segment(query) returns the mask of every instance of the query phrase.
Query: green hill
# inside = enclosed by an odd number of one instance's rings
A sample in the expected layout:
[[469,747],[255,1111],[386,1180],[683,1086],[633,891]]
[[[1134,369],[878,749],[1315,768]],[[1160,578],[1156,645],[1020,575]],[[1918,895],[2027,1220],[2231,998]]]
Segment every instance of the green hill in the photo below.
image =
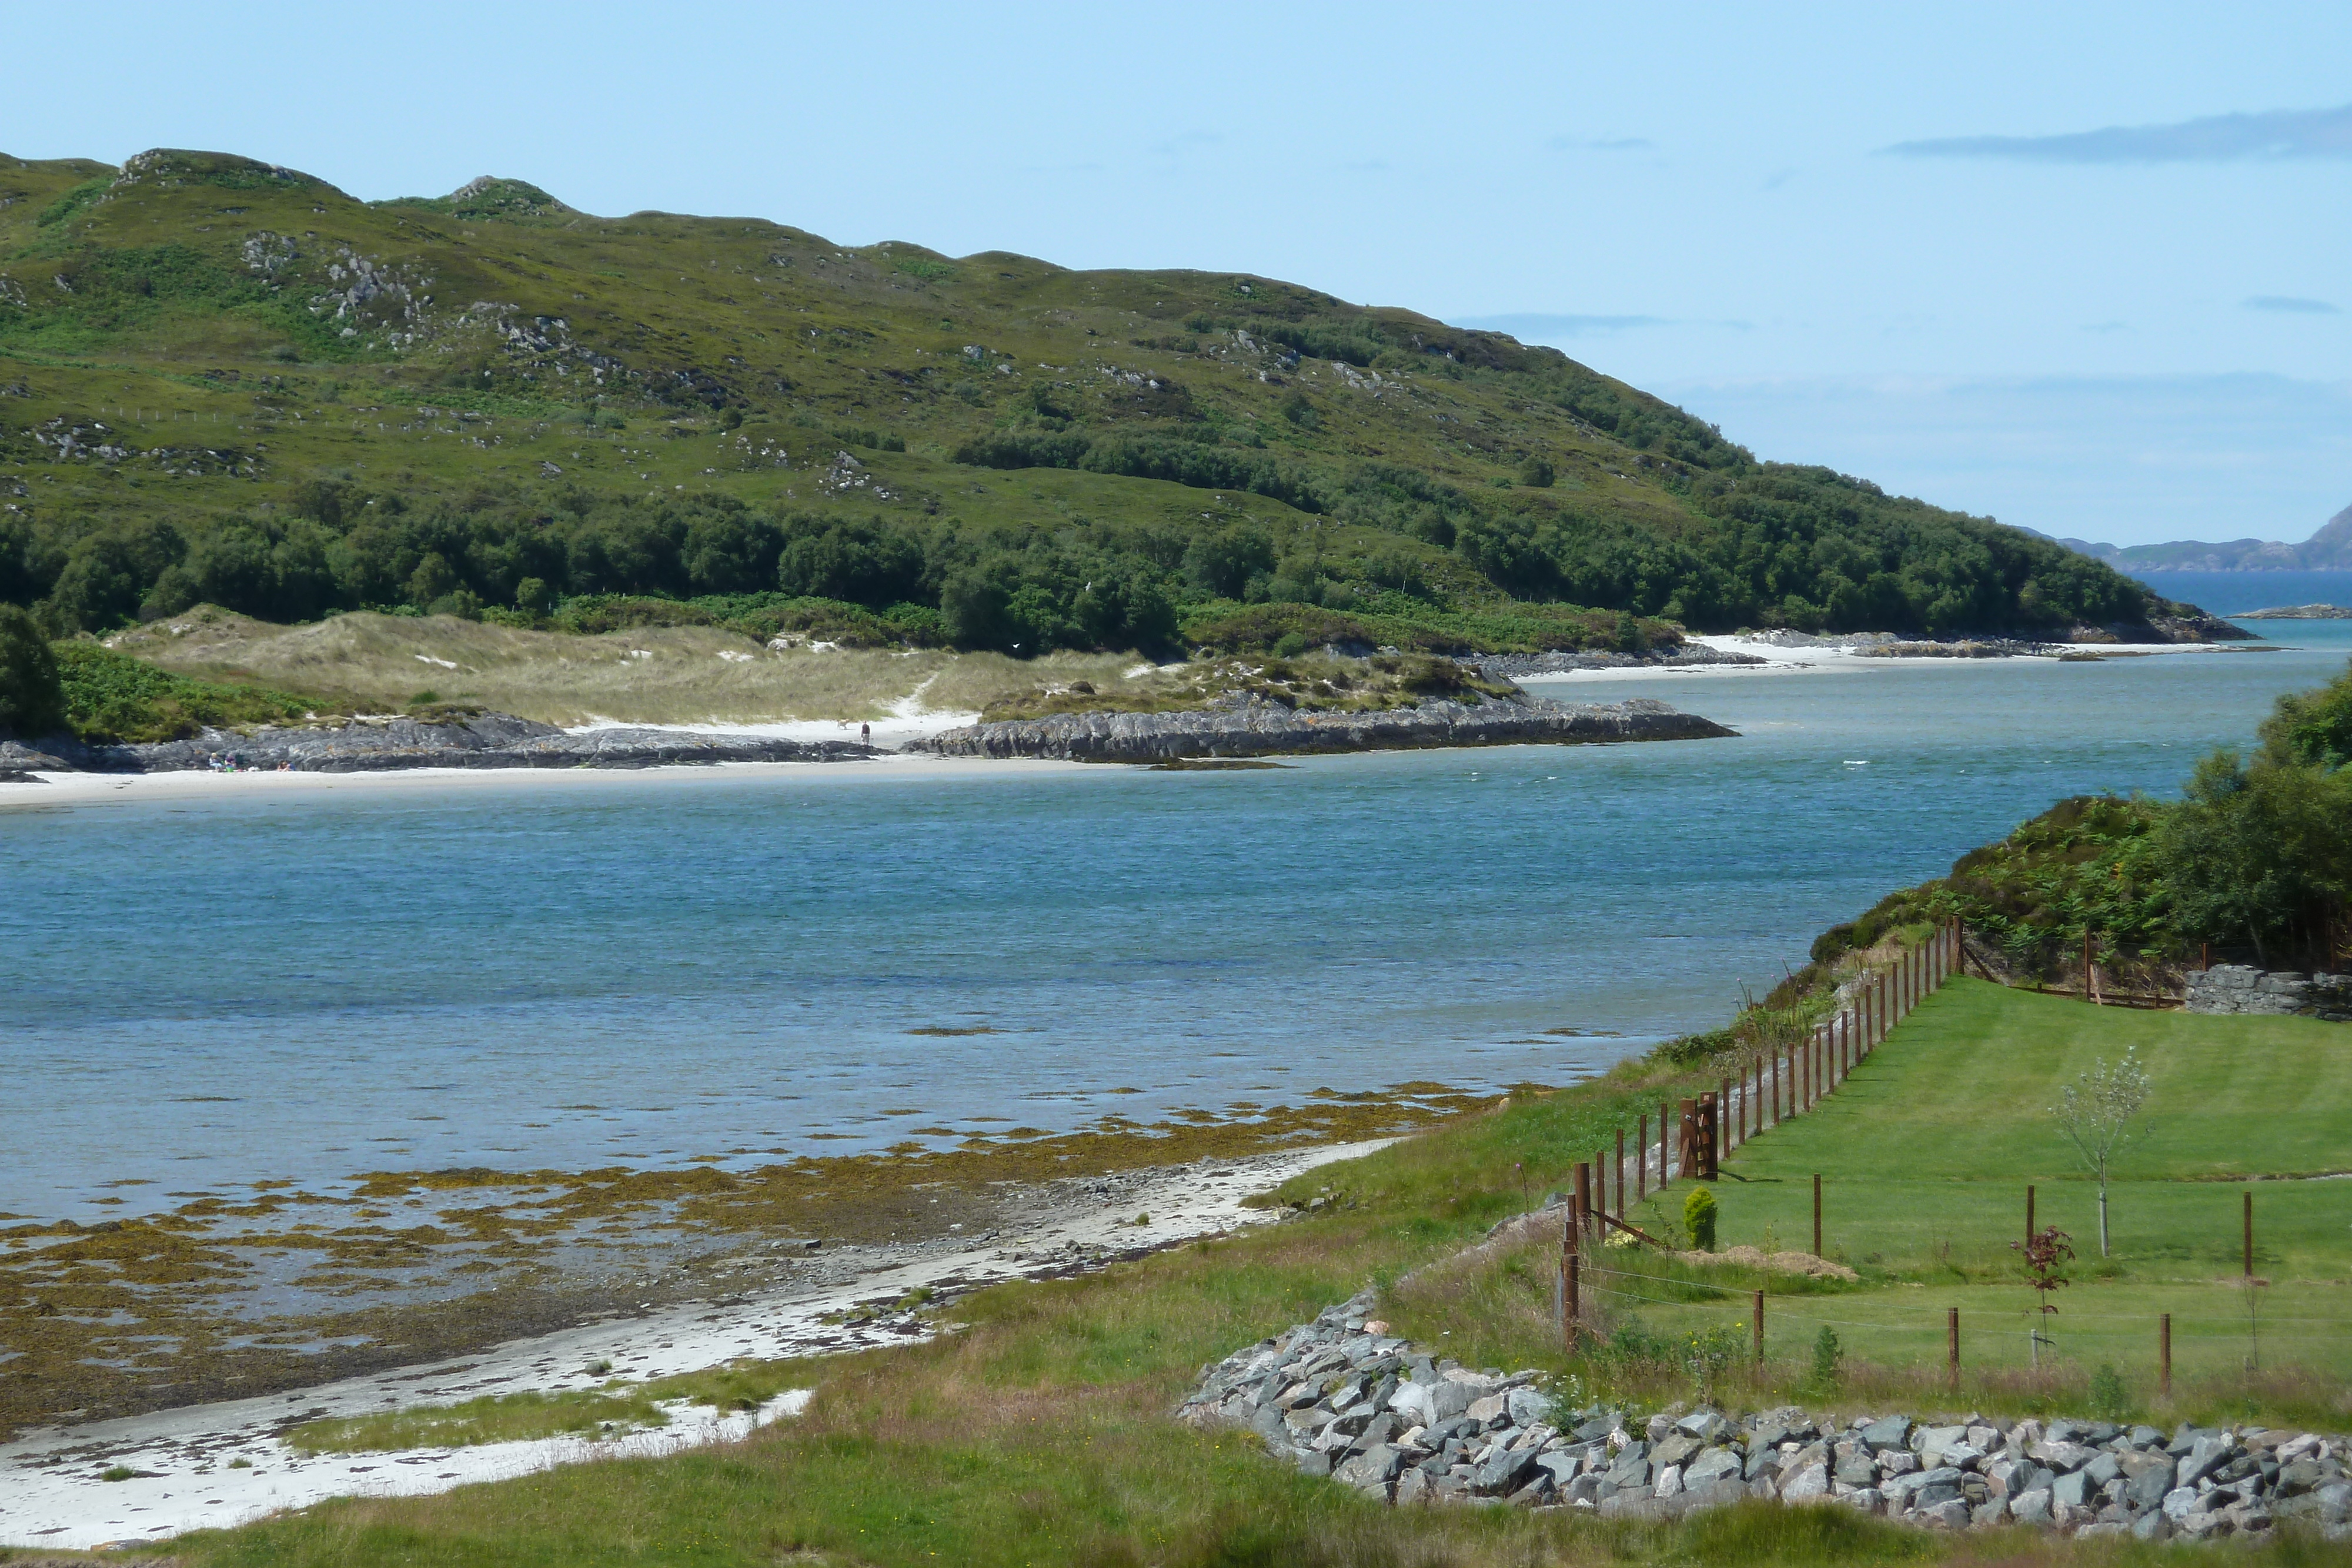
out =
[[518,180],[477,180],[446,198],[362,203],[313,176],[228,155],[158,150],[123,165],[0,159],[0,601],[36,606],[53,632],[103,628],[207,601],[278,622],[361,607],[538,614],[583,595],[788,595],[898,612],[890,623],[972,647],[1152,646],[1231,624],[1244,604],[1299,607],[1241,622],[1275,632],[1318,610],[1429,628],[1428,645],[1555,647],[1671,638],[1651,617],[1692,627],[2036,631],[2143,621],[2171,608],[2112,570],[2044,541],[1820,469],[1760,463],[1709,425],[1551,350],[1252,275],[1068,269],[1007,253],[950,257],[905,242],[851,248],[764,221],[649,214],[598,219]]

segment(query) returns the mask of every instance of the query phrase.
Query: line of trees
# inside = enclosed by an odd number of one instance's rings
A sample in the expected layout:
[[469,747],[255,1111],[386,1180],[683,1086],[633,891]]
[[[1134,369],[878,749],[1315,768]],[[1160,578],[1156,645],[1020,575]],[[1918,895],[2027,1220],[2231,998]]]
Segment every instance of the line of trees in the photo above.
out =
[[[0,601],[30,608],[52,638],[160,618],[205,601],[275,622],[304,622],[341,610],[403,608],[469,616],[496,608],[543,614],[565,599],[615,594],[667,598],[774,593],[839,600],[876,610],[908,603],[939,611],[958,646],[1034,652],[1063,646],[1160,649],[1175,639],[1177,596],[1187,590],[1184,541],[1140,528],[976,529],[945,519],[853,518],[760,509],[724,497],[646,502],[584,497],[554,509],[498,503],[405,507],[395,495],[366,496],[309,494],[300,514],[118,522],[70,538],[18,518],[0,519]],[[1270,549],[1246,556],[1273,567]]]

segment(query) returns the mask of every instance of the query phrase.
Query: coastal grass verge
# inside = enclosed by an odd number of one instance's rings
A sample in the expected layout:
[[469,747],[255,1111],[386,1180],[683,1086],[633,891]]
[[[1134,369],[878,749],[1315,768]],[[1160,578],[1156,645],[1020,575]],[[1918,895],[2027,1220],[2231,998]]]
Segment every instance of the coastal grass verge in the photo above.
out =
[[[1383,1286],[1399,1330],[1469,1364],[1535,1364],[1564,1393],[1621,1375],[1599,1350],[1569,1356],[1532,1308],[1525,1338],[1490,1327],[1512,1303],[1508,1262],[1538,1263],[1541,1247],[1491,1251],[1493,1276],[1448,1276],[1443,1264],[1544,1194],[1636,1108],[1703,1087],[1702,1078],[1652,1060],[1568,1091],[1517,1093],[1425,1136],[1287,1182],[1273,1201],[1323,1204],[1274,1226],[1188,1245],[1080,1279],[986,1290],[943,1311],[949,1332],[921,1345],[803,1364],[793,1372],[816,1389],[807,1411],[741,1442],[656,1460],[607,1460],[423,1499],[346,1500],[174,1543],[188,1563],[745,1563],[1212,1564],[1242,1563],[1475,1565],[1618,1563],[2157,1563],[2164,1553],[2129,1542],[2073,1543],[2021,1531],[1937,1538],[1843,1512],[1742,1507],[1664,1526],[1494,1509],[1390,1509],[1269,1461],[1252,1436],[1179,1427],[1167,1417],[1202,1364],[1307,1316],[1371,1281]],[[1893,1387],[1811,1389],[1807,1404],[1852,1413]],[[1795,1295],[1844,1311],[1874,1287],[1816,1281]],[[1777,1378],[1720,1386],[1728,1396],[1801,1386],[1802,1367]],[[2308,1552],[2294,1541],[2253,1550],[2254,1561],[2304,1562]],[[2043,1397],[2073,1391],[2053,1377]]]

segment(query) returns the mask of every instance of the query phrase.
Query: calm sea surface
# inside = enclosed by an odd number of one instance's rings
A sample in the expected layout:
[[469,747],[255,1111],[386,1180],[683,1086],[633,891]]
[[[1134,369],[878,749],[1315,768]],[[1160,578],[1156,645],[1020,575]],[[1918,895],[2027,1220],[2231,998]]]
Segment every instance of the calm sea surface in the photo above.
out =
[[2171,789],[2204,747],[2247,740],[2275,694],[2325,680],[2352,651],[2344,625],[2269,626],[2292,649],[2077,664],[1898,663],[1847,673],[1580,680],[1541,688],[1577,698],[1656,695],[1739,728],[1729,741],[1338,758],[1278,771],[1167,775],[1116,769],[955,778],[825,769],[787,777],[634,776],[585,789],[536,779],[428,799],[415,793],[0,810],[1,1210],[89,1218],[103,1182],[141,1180],[124,1214],[176,1193],[277,1177],[322,1183],[373,1168],[667,1165],[707,1155],[741,1165],[1024,1125],[1050,1128],[1425,1080],[1483,1085],[1572,1079],[1666,1034],[1713,1025],[1804,959],[1811,936],[2069,793]]

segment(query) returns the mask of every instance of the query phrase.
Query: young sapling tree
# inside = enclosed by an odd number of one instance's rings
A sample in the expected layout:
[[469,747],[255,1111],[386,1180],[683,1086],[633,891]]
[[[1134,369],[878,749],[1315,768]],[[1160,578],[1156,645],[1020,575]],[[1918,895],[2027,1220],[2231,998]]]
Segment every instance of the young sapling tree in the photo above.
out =
[[2129,1050],[2113,1065],[2103,1059],[2063,1091],[2059,1102],[2050,1111],[2097,1184],[2101,1257],[2110,1256],[2108,1184],[2112,1161],[2132,1134],[2130,1124],[2146,1105],[2153,1086],[2147,1073],[2137,1064],[2135,1052]]
[[2011,1242],[2011,1249],[2022,1251],[2032,1288],[2037,1293],[2039,1304],[2030,1333],[2030,1364],[2038,1368],[2039,1347],[2046,1342],[2041,1332],[2042,1320],[2059,1311],[2052,1298],[2054,1291],[2071,1284],[2059,1271],[2074,1255],[2068,1235],[2053,1226],[2047,1228],[2022,1242]]

